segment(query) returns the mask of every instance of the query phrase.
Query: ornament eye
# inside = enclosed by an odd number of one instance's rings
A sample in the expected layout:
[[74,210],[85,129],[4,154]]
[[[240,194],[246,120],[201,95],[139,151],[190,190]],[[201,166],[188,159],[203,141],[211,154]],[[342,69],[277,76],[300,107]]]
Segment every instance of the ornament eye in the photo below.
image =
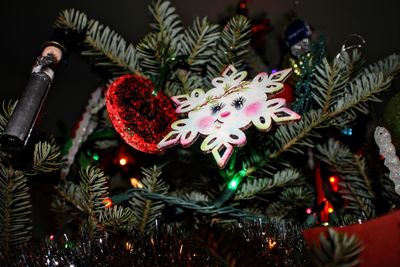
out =
[[237,110],[241,110],[239,109],[243,108],[243,104],[245,103],[246,99],[243,97],[241,96],[237,98],[232,101],[231,105],[235,107]]
[[222,103],[218,103],[211,106],[212,115],[213,114],[215,114],[221,110],[221,109],[226,105]]

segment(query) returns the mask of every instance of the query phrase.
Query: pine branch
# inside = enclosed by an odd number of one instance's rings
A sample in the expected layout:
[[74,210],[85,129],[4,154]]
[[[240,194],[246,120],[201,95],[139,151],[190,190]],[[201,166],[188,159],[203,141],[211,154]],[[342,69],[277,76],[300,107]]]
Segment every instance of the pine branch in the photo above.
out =
[[183,36],[182,45],[182,53],[189,56],[187,62],[192,70],[198,72],[202,70],[202,66],[206,64],[210,60],[210,56],[212,56],[216,47],[217,41],[220,36],[219,27],[218,25],[213,25],[208,22],[206,17],[201,20],[197,17],[194,21],[192,26],[186,29]]
[[[143,234],[152,231],[155,226],[155,221],[160,214],[161,210],[163,209],[164,205],[161,201],[155,201],[149,200],[143,197],[136,193],[129,201],[135,219],[133,223],[134,228],[140,233]],[[168,188],[164,181],[159,179],[162,171],[161,167],[154,166],[151,168],[142,168],[142,172],[144,176],[142,180],[143,188],[146,191],[150,193],[167,194]]]
[[92,56],[95,60],[94,65],[98,67],[104,68],[111,73],[112,77],[117,77],[127,73],[134,73],[138,72],[137,56],[136,51],[133,45],[128,43],[118,34],[116,32],[94,20],[90,20],[88,24],[87,35],[85,41],[85,45],[90,48],[80,53],[85,56]]
[[138,54],[141,68],[145,74],[156,79],[160,76],[160,72],[166,63],[167,59],[174,56],[174,51],[168,44],[164,44],[162,34],[153,32],[146,35],[142,41],[136,47]]
[[0,165],[0,254],[6,257],[9,255],[11,249],[26,242],[30,239],[32,227],[31,226],[31,207],[29,191],[27,183],[27,178],[21,171],[15,171],[10,167],[8,168],[1,164]]
[[59,14],[57,18],[54,26],[58,28],[61,28],[70,29],[79,33],[85,30],[87,26],[88,22],[88,20],[86,14],[77,10],[73,9],[69,9],[65,10],[62,10]]
[[286,169],[279,172],[275,173],[275,175],[271,178],[247,179],[245,183],[242,184],[240,189],[235,196],[235,200],[251,199],[256,197],[257,194],[264,194],[275,190],[279,188],[287,187],[288,186],[299,185],[303,183],[301,174],[297,171],[293,169]]
[[197,17],[191,28],[186,29],[182,37],[179,54],[187,56],[185,63],[187,63],[188,69],[179,68],[169,76],[165,86],[166,91],[169,95],[188,94],[195,88],[204,88],[204,83],[202,75],[202,71],[208,62],[215,49],[218,38],[220,34],[218,26],[209,23],[206,18],[200,21]]
[[4,100],[2,103],[2,109],[0,113],[0,134],[4,131],[13,112],[18,102],[19,101],[8,101],[8,103],[7,104]]
[[88,216],[88,228],[89,236],[92,236],[94,231],[95,231],[98,223],[98,219],[101,213],[105,208],[103,201],[108,196],[107,185],[108,179],[101,170],[94,166],[90,166],[80,171],[80,175],[82,179],[81,184],[82,196],[84,203],[84,208],[85,212]]
[[311,247],[309,251],[310,259],[314,266],[321,267],[348,267],[355,266],[359,265],[360,261],[359,257],[361,252],[363,249],[361,243],[355,235],[348,236],[346,233],[338,232],[334,231],[332,228],[328,228],[327,235],[326,237],[322,232],[320,238],[320,247],[316,246]]
[[68,29],[84,35],[84,43],[85,47],[81,53],[82,55],[91,57],[94,61],[94,65],[107,71],[111,77],[117,77],[123,74],[130,73],[136,73],[138,69],[136,50],[132,44],[128,44],[120,35],[108,27],[101,24],[97,21],[92,19],[88,20],[87,16],[82,12],[72,9],[62,11],[56,21],[55,26],[60,28]]
[[268,206],[266,213],[269,216],[279,218],[283,218],[294,214],[294,211],[299,210],[308,206],[313,202],[314,196],[312,192],[308,188],[304,187],[290,187],[284,189],[280,194],[278,199]]
[[[181,44],[183,27],[178,15],[175,12],[175,8],[171,6],[170,1],[159,1],[150,6],[150,12],[151,12],[156,23],[150,24],[155,31],[148,34],[145,37],[137,46],[139,61],[144,73],[149,76],[154,80],[157,81],[163,69],[169,68],[172,61],[178,54]],[[169,89],[164,88],[168,93]]]
[[400,55],[396,54],[393,54],[376,62],[366,67],[360,74],[360,76],[364,75],[368,75],[370,73],[376,73],[381,72],[385,76],[395,76],[400,70]]
[[394,187],[395,189],[394,183],[388,176],[383,174],[380,178],[381,191],[383,196],[385,200],[387,200],[389,204],[395,207],[396,206],[400,206],[400,195],[395,192]]
[[78,185],[77,185],[70,181],[66,181],[64,184],[55,186],[55,191],[57,196],[52,204],[52,209],[56,212],[70,215],[72,214],[76,214],[88,216],[90,215],[85,213],[87,211],[85,208],[86,205],[83,198],[82,188]]
[[325,127],[324,122],[328,119],[327,115],[320,110],[312,110],[302,115],[302,118],[299,122],[280,126],[273,135],[272,138],[276,144],[274,144],[275,150],[270,155],[271,159],[278,158],[282,153],[290,151],[297,153],[303,153],[302,147],[314,147],[315,139],[321,137],[317,130]]
[[[187,71],[182,69],[178,69],[175,73],[176,77],[179,81],[179,85],[175,83],[177,82],[171,81],[167,81],[167,85],[166,86],[168,89],[168,93],[171,95],[186,94],[190,94],[191,91],[195,88],[204,88],[204,82],[202,77],[191,71]],[[174,79],[174,77],[171,78]]]
[[250,22],[246,17],[242,16],[235,16],[229,20],[222,30],[218,44],[216,49],[207,68],[207,78],[209,82],[215,77],[219,76],[220,74],[227,65],[232,64],[237,68],[240,69],[242,66],[243,61],[242,60],[243,55],[247,52],[247,46],[250,41]]
[[153,16],[155,22],[150,25],[154,29],[162,36],[162,41],[166,47],[171,47],[174,51],[174,55],[178,52],[182,37],[182,29],[183,31],[182,23],[179,17],[175,12],[175,8],[170,5],[172,4],[168,1],[163,1],[159,0],[151,5],[149,9]]
[[381,92],[389,88],[391,82],[393,78],[392,76],[384,76],[383,73],[370,73],[365,75],[361,76],[355,80],[350,84],[348,89],[351,93],[337,99],[335,103],[331,108],[329,114],[330,118],[334,118],[344,113],[349,113],[351,114],[357,111],[368,115],[369,111],[367,101],[378,102],[381,100],[377,97]]
[[388,88],[393,78],[392,74],[396,72],[400,69],[400,56],[389,56],[377,65],[382,66],[390,66],[383,72],[376,73],[369,72],[365,72],[347,84],[346,89],[349,93],[337,98],[332,106],[325,113],[322,109],[311,111],[302,115],[302,120],[296,123],[279,127],[273,136],[276,143],[275,151],[271,153],[270,158],[276,158],[286,151],[298,152],[302,152],[301,148],[305,146],[309,146],[313,147],[314,139],[320,137],[316,131],[320,128],[330,126],[332,121],[339,117],[348,114],[348,120],[341,123],[345,124],[349,123],[354,119],[357,112],[368,113],[369,111],[367,104],[368,101],[376,102],[380,100],[378,97],[380,93]]
[[361,56],[358,50],[353,50],[353,54],[343,53],[330,64],[326,58],[325,58],[319,66],[316,67],[315,81],[310,84],[313,89],[313,97],[317,104],[322,108],[323,112],[327,112],[335,101],[337,97],[345,93],[345,88],[358,68],[354,66],[359,66],[361,61]]
[[113,207],[102,210],[99,215],[99,222],[105,226],[105,227],[114,231],[124,230],[125,231],[129,232],[132,230],[131,227],[133,215],[133,213],[130,209],[121,207],[122,206],[113,206]]
[[369,179],[366,175],[365,159],[362,157],[351,153],[348,147],[330,138],[327,143],[323,145],[318,145],[316,148],[318,152],[317,157],[322,161],[326,163],[338,173],[343,180],[339,183],[342,187],[339,191],[344,199],[348,200],[348,203],[346,207],[349,211],[362,218],[366,217],[370,219],[375,216],[375,206],[373,203],[375,196]]
[[25,171],[25,174],[31,176],[37,175],[39,173],[47,173],[56,171],[60,169],[62,164],[60,150],[58,146],[56,145],[54,139],[50,142],[38,142],[35,146],[34,152],[33,163],[29,170]]

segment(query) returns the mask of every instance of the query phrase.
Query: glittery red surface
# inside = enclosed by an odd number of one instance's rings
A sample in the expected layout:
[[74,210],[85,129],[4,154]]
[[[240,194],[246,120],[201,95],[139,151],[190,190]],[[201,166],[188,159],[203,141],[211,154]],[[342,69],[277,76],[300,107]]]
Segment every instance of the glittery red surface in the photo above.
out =
[[154,153],[159,152],[157,145],[161,139],[171,131],[170,126],[177,118],[173,104],[169,97],[160,91],[156,97],[152,94],[154,87],[153,83],[148,79],[142,76],[129,74],[120,77],[114,81],[108,89],[106,96],[106,105],[109,116],[116,130],[126,142],[137,150],[148,153]]

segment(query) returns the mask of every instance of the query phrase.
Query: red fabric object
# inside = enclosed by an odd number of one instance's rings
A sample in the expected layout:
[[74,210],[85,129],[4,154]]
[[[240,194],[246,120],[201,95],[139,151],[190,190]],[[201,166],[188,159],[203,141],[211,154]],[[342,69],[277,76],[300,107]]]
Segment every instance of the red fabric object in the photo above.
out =
[[166,135],[171,131],[170,126],[177,118],[173,104],[169,97],[164,94],[160,91],[157,95],[153,95],[154,90],[154,86],[151,80],[139,75],[128,74],[120,77],[113,82],[109,88],[106,95],[106,105],[112,124],[127,144],[140,151],[148,153],[154,153],[159,152],[157,145],[162,139]]
[[[381,266],[383,267],[400,266],[400,211],[396,211],[365,223],[347,226],[341,228],[337,227],[334,227],[334,231],[345,232],[349,234],[354,234],[362,241],[364,248],[360,255],[361,261],[360,267],[372,267]],[[326,232],[327,228],[325,227],[318,227],[316,228],[306,229],[303,233],[306,242],[308,246],[319,242],[319,237],[321,232]]]

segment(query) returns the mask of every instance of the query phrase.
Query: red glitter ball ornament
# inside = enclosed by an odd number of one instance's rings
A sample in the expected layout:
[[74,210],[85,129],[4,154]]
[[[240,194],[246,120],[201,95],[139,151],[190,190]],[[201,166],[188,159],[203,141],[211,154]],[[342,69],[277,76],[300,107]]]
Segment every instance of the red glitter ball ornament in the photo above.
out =
[[154,86],[151,80],[140,75],[129,74],[120,77],[114,81],[108,89],[106,96],[106,107],[110,118],[116,130],[121,136],[127,144],[140,151],[148,153],[154,153],[159,152],[157,145],[170,130],[170,126],[177,118],[172,101],[161,91],[154,95]]

